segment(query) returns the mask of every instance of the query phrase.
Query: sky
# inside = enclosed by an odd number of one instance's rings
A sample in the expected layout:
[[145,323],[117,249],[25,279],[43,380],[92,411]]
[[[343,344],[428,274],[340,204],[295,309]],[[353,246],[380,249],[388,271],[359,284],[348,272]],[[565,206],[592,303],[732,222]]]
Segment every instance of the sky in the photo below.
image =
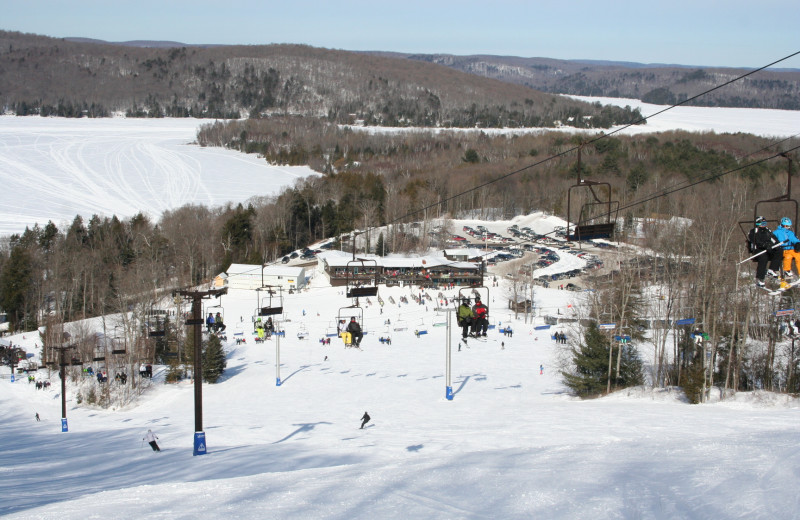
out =
[[[558,1],[498,0],[491,2],[467,0],[384,2],[357,0],[240,1],[229,4],[215,0],[72,0],[0,0],[0,28],[55,37],[85,37],[111,41],[150,40],[173,41],[189,44],[248,44],[294,43],[335,49],[391,51],[412,53],[481,54],[568,59],[586,59],[703,66],[760,67],[800,50],[800,11],[795,0],[712,0],[653,2],[637,0],[613,0],[606,2],[579,0],[566,3]],[[800,57],[782,62],[781,67],[800,68]]]

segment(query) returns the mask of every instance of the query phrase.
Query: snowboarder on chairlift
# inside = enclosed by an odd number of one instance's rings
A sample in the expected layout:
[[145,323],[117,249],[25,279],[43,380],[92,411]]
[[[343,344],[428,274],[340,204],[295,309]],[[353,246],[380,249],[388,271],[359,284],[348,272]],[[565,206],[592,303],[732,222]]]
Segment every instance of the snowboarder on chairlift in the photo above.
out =
[[209,312],[209,313],[206,320],[207,332],[211,333],[209,332],[214,328],[215,322],[213,314]]
[[159,438],[151,431],[153,430],[148,429],[147,433],[143,439],[146,440],[151,447],[153,451],[161,451],[156,441]]
[[756,285],[759,287],[765,287],[764,279],[766,274],[777,278],[780,265],[782,259],[781,250],[775,247],[780,241],[768,228],[766,219],[762,215],[756,218],[754,228],[748,233],[748,243],[750,254],[759,254],[752,260],[757,262],[756,277]]
[[791,219],[787,217],[783,217],[778,227],[773,233],[778,240],[783,243],[782,248],[782,255],[784,278],[790,278],[793,276],[792,267],[792,259],[800,274],[800,240],[791,229],[792,225]]

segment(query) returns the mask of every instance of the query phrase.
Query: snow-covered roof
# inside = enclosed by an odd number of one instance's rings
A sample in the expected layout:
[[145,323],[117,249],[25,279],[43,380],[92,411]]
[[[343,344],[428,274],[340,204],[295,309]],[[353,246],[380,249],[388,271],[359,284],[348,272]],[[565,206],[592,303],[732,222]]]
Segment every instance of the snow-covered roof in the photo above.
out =
[[[433,268],[441,266],[455,267],[465,269],[477,269],[477,264],[468,262],[454,262],[442,256],[422,256],[390,255],[383,257],[371,255],[357,255],[355,259],[367,259],[374,262],[377,267],[392,268]],[[352,254],[348,253],[340,254],[331,254],[334,253],[344,253],[340,251],[331,251],[324,253],[320,253],[317,257],[322,257],[329,267],[346,267],[353,261]]]
[[[263,269],[263,275],[268,276],[300,276],[304,271],[304,267],[280,266],[265,266]],[[231,264],[227,271],[227,276],[255,275],[262,276],[262,266],[255,264]]]
[[258,274],[260,277],[262,267],[261,265],[245,264],[240,264],[232,263],[226,271],[227,275],[230,276],[248,274]]
[[480,257],[485,255],[490,251],[485,251],[481,249],[473,248],[455,248],[451,249],[446,249],[442,252],[448,256],[466,256],[470,258]]
[[276,276],[299,277],[304,273],[305,269],[304,267],[280,266],[268,266],[264,268],[264,276]]

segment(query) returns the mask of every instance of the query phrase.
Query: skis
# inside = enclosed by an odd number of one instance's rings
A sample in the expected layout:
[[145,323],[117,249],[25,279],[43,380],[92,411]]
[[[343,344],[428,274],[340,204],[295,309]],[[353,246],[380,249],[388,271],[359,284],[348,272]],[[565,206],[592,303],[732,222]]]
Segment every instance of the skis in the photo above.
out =
[[792,282],[787,284],[783,287],[781,287],[775,290],[770,289],[766,287],[759,287],[762,289],[766,290],[768,294],[773,295],[771,296],[776,296],[800,284],[800,276],[798,279]]

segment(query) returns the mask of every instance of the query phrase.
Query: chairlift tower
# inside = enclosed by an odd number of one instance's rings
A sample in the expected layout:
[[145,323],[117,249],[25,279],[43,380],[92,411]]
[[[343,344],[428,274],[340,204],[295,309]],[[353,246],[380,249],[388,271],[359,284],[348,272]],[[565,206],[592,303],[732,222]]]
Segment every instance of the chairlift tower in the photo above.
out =
[[178,295],[191,302],[192,306],[192,317],[186,320],[186,325],[193,325],[194,347],[193,366],[195,421],[194,446],[193,456],[207,454],[207,448],[205,436],[203,429],[202,404],[202,355],[201,351],[202,345],[202,326],[204,322],[202,311],[202,303],[203,299],[218,298],[227,293],[227,288],[204,291],[177,291]]

